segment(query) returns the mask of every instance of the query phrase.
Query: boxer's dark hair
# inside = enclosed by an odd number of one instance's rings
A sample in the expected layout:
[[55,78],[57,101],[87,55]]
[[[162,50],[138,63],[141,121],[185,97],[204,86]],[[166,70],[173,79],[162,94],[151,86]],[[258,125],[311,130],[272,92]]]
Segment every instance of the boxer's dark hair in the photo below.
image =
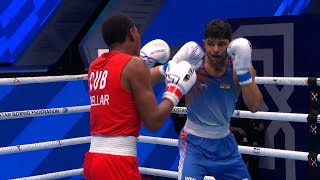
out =
[[109,46],[109,47],[116,43],[120,43],[120,44],[124,42],[128,33],[129,33],[130,29],[135,26],[131,18],[128,16],[124,14],[117,14],[109,17],[105,20],[102,26],[102,34],[104,42]]
[[232,29],[230,24],[226,21],[218,19],[214,20],[213,20],[208,23],[207,24],[204,32],[204,36],[205,40],[207,38],[228,39],[231,43],[232,35]]

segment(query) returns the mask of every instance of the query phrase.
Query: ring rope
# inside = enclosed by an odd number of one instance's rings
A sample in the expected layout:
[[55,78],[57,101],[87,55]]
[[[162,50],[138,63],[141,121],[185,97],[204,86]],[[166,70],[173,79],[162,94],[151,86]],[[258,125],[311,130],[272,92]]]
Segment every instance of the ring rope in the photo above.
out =
[[[75,145],[89,143],[90,143],[91,136],[85,136],[87,137],[82,137],[60,140],[43,142],[30,144],[12,146],[4,147],[0,148],[0,155],[5,154],[19,153],[22,152],[39,150],[53,148]],[[308,152],[303,152],[287,150],[276,149],[244,146],[238,146],[240,153],[260,156],[264,156],[280,158],[291,159],[295,160],[308,161]],[[170,138],[164,138],[144,136],[138,136],[138,142],[145,143],[149,143],[162,145],[173,146],[178,146],[178,140]],[[320,155],[317,156],[318,161],[320,161]]]
[[36,83],[44,83],[57,82],[72,81],[83,80],[87,80],[87,74],[82,74],[80,75],[72,75],[54,76],[48,76],[30,77],[24,77],[6,78],[0,78],[0,85],[18,85]]
[[139,167],[139,170],[141,174],[149,175],[158,176],[169,178],[173,178],[178,179],[178,172],[174,171],[165,170],[149,168],[141,167]]
[[21,145],[9,146],[0,148],[0,155],[17,153],[31,151],[46,149],[53,148],[62,147],[66,146],[77,145],[81,144],[90,143],[91,137],[89,136],[85,136],[87,137],[70,138],[70,139],[59,140],[43,142],[29,144]]
[[[75,169],[71,170],[63,171],[52,173],[34,176],[25,177],[21,178],[11,179],[14,180],[31,180],[50,179],[57,179],[75,176],[78,175],[82,175],[83,173],[83,169],[81,168],[79,169]],[[173,178],[178,179],[178,172],[166,170],[156,169],[153,168],[139,167],[139,170],[141,174],[157,176],[165,177],[169,178]],[[206,176],[205,175],[204,180],[215,180],[215,178],[213,177]]]
[[[253,113],[249,111],[235,110],[232,117],[237,118],[246,118],[253,119],[272,120],[277,121],[296,122],[308,122],[307,120],[308,114],[296,113],[292,113],[274,112],[264,112],[260,111]],[[320,116],[318,116],[318,122],[320,122]]]
[[20,178],[11,179],[14,180],[35,180],[52,179],[59,179],[69,177],[75,176],[83,174],[83,169],[81,168],[77,169],[63,171],[51,173],[40,175],[26,177]]
[[[178,179],[178,172],[174,171],[164,170],[151,168],[139,167],[139,170],[141,174],[149,175],[158,176],[169,178],[173,178]],[[205,175],[204,180],[215,180],[215,178],[210,176],[206,176]]]
[[[23,84],[40,83],[58,82],[71,81],[83,80],[87,80],[87,74],[80,74],[78,75],[73,75],[53,76],[49,76],[29,77],[25,77],[5,78],[0,78],[0,85],[19,85]],[[288,85],[303,86],[307,86],[308,84],[308,78],[306,77],[255,77],[255,83],[258,84],[280,85]],[[317,78],[317,86],[320,86],[320,78]]]
[[50,115],[67,114],[74,113],[89,112],[90,110],[90,105],[86,105],[82,106],[65,107],[57,108],[40,109],[32,110],[15,111],[5,112],[1,112],[0,115],[0,120],[13,119],[24,118],[33,117],[46,116]]
[[[306,77],[255,77],[254,83],[255,82],[256,84],[260,84],[277,85],[282,85],[299,86],[308,86],[308,78]],[[320,86],[320,78],[317,78],[317,82],[316,80],[317,86]]]
[[[15,119],[22,118],[35,117],[52,115],[65,114],[76,113],[89,112],[90,110],[90,105],[86,105],[82,106],[63,107],[59,108],[40,109],[32,110],[15,111],[5,112],[0,112],[0,120]],[[235,110],[233,114],[234,119],[235,118],[250,118],[255,119],[272,120],[276,121],[297,122],[307,122],[307,120],[308,114],[294,113],[271,112],[263,112],[259,111],[254,113],[252,113],[249,111]],[[187,112],[187,108],[185,107],[174,107],[174,108],[171,113],[182,114],[186,114]],[[318,115],[318,123],[320,123],[320,115]]]

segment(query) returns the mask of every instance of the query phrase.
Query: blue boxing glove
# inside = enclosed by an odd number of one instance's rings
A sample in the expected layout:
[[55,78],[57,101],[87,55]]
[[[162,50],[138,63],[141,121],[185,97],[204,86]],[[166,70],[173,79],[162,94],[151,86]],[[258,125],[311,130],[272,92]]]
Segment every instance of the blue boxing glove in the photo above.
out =
[[238,81],[241,86],[244,85],[250,84],[252,82],[252,78],[250,73],[251,61],[251,57],[252,49],[251,44],[248,39],[242,38],[237,38],[232,41],[229,45],[227,49],[229,56],[233,55],[235,59],[234,58],[233,66],[236,71]]

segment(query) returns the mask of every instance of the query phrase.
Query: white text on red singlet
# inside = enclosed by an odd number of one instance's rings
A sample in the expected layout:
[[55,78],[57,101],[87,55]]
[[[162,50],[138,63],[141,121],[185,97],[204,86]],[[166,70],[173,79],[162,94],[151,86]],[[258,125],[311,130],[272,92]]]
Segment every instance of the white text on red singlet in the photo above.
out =
[[[89,83],[90,83],[89,85],[90,91],[95,91],[99,89],[101,90],[105,88],[106,86],[106,79],[108,75],[108,71],[106,70],[102,71],[90,72]],[[96,95],[90,96],[90,100],[91,106],[109,105],[109,94],[99,94],[101,95]]]

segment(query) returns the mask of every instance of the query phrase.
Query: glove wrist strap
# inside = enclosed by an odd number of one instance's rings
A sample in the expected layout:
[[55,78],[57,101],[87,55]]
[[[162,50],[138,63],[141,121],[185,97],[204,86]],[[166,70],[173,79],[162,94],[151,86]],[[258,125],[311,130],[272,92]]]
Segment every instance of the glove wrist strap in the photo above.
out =
[[252,83],[252,79],[250,71],[237,71],[237,75],[238,81],[241,86],[244,85],[246,85]]
[[183,94],[180,88],[179,88],[175,85],[172,84],[167,86],[165,91],[163,95],[163,99],[166,98],[172,101],[173,105],[176,106],[181,98],[182,98]]

